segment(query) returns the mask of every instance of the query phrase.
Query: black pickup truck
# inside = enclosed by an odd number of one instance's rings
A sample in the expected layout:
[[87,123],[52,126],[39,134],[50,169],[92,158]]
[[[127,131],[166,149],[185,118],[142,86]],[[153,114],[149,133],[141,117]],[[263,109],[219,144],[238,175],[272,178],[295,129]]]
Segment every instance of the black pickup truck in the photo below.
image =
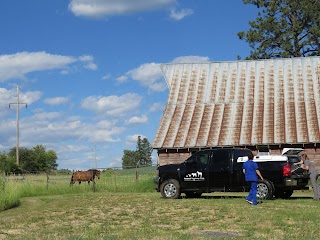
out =
[[[208,193],[217,191],[232,192],[248,191],[248,185],[246,184],[242,168],[243,163],[248,160],[247,156],[250,151],[249,149],[235,148],[222,148],[218,149],[203,150],[195,153],[182,163],[159,166],[156,171],[158,175],[155,179],[156,189],[165,198],[179,198],[182,192],[189,198],[195,197],[199,197],[204,193]],[[257,197],[260,199],[285,198],[289,198],[292,194],[294,190],[306,189],[308,184],[308,176],[305,170],[294,164],[300,161],[300,157],[297,153],[304,149],[292,149],[287,152],[285,148],[282,155],[268,155],[256,156],[254,160],[258,165],[264,179],[263,181],[259,181]]]

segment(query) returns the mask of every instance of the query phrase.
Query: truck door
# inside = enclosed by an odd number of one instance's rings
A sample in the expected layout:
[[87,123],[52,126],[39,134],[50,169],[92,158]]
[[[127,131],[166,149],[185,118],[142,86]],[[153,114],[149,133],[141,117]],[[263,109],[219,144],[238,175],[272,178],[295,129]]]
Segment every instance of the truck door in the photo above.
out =
[[210,152],[208,151],[199,151],[194,154],[188,159],[184,162],[186,167],[181,169],[182,183],[181,183],[183,188],[188,189],[206,189],[208,185],[208,178],[207,174],[208,166],[208,161]]
[[212,188],[229,188],[230,184],[231,170],[231,151],[227,149],[217,149],[212,151],[211,161],[209,163],[209,172],[208,170],[209,177],[209,187]]
[[234,152],[232,174],[231,180],[232,178],[232,182],[231,184],[232,188],[242,188],[243,186],[247,186],[247,184],[245,181],[245,176],[242,169],[243,165],[243,161],[239,161],[238,163],[238,159],[241,157],[248,156],[248,155],[251,151],[247,149],[235,149]]

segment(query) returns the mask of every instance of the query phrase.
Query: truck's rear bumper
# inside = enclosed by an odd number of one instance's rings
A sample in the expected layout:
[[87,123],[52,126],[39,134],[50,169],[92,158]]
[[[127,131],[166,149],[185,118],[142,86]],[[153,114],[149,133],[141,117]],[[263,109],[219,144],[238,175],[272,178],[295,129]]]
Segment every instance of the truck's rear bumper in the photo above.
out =
[[300,178],[301,179],[287,178],[284,181],[284,187],[287,188],[291,188],[293,190],[304,190],[308,188],[308,179]]
[[285,182],[285,186],[297,186],[298,185],[298,181],[295,179],[285,179],[284,182]]

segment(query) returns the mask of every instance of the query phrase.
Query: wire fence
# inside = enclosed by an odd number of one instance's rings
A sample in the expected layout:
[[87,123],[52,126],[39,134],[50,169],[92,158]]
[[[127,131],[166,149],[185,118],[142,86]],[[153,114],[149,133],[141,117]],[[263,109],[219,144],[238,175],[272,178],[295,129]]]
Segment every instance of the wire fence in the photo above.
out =
[[99,178],[95,177],[94,181],[84,182],[76,182],[70,185],[73,172],[59,173],[55,171],[39,172],[24,172],[19,174],[11,173],[2,173],[0,176],[0,188],[5,186],[6,183],[15,184],[27,184],[36,185],[47,189],[55,187],[90,188],[94,191],[98,188],[98,189],[110,191],[138,191],[136,190],[147,191],[153,183],[153,179],[156,174],[156,165],[145,167],[139,167],[125,169],[119,168],[97,168],[100,172]]

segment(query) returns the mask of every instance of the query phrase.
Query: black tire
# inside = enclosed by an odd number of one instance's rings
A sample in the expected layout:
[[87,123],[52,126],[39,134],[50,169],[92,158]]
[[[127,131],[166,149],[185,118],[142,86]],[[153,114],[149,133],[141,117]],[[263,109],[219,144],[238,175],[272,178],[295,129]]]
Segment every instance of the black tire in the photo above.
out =
[[197,198],[201,197],[202,193],[203,192],[185,192],[186,197],[189,198]]
[[276,198],[287,199],[291,197],[293,193],[293,190],[276,190],[275,192],[275,196]]
[[179,198],[181,193],[180,190],[180,185],[178,181],[174,179],[170,179],[163,182],[160,187],[160,190],[162,197],[166,198],[177,199]]
[[257,192],[257,198],[260,200],[265,200],[272,199],[273,197],[274,192],[274,188],[273,183],[267,180],[260,180],[258,181]]

